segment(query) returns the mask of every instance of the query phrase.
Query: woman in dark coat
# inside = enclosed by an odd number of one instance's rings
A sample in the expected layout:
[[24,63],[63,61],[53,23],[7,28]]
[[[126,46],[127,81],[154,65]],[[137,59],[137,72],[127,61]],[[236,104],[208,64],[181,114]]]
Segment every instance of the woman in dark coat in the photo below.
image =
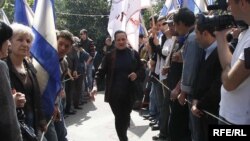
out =
[[[30,61],[26,59],[29,55],[30,48],[34,37],[31,28],[20,24],[12,24],[11,26],[13,30],[13,34],[10,40],[12,44],[10,48],[11,52],[9,56],[6,60],[9,70],[12,90],[15,91],[20,92],[24,94],[26,99],[26,102],[23,108],[17,108],[18,120],[25,123],[29,127],[34,129],[35,132],[38,136],[38,131],[46,131],[46,121],[42,112],[41,97],[40,91],[35,73],[37,73]],[[23,136],[23,140],[28,140],[27,137]]]
[[[135,98],[135,94],[139,85],[136,82],[140,76],[141,64],[138,53],[131,49],[127,45],[127,34],[123,31],[116,31],[114,35],[115,39],[115,49],[113,50],[104,57],[102,62],[97,71],[95,78],[97,83],[102,81],[102,79],[106,78],[105,101],[109,103],[113,113],[115,117],[115,125],[118,136],[120,141],[128,141],[127,134],[127,130],[129,126],[130,122],[130,116]],[[95,82],[95,85],[91,93],[93,97],[97,91],[97,87]]]

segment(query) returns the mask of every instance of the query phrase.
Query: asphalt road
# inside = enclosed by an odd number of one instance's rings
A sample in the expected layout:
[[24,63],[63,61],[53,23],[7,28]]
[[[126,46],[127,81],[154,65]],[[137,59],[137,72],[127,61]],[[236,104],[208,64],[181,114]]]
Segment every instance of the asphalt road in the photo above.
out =
[[[67,127],[68,132],[68,136],[69,141],[119,141],[115,130],[114,121],[114,117],[112,112],[108,104],[104,102],[104,96],[103,92],[99,92],[94,102],[89,102],[83,105],[83,110],[77,110],[76,115],[67,116],[65,120]],[[128,135],[129,141],[152,141],[152,136],[153,136],[159,133],[159,131],[151,131],[151,128],[148,127],[149,122],[148,120],[144,120],[139,111],[133,111],[131,115],[131,122],[130,127],[128,131]]]

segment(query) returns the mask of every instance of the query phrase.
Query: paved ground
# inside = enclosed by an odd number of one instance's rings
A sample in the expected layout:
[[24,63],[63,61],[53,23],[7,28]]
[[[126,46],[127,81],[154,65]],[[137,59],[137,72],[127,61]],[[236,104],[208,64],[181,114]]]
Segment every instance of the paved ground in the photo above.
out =
[[[104,102],[104,97],[103,92],[102,92],[97,95],[96,100],[95,102],[90,102],[86,104],[83,106],[83,110],[78,110],[76,115],[73,115],[66,118],[66,123],[68,131],[68,139],[71,141],[118,141],[118,137],[117,137],[114,125],[114,117],[112,113],[108,104]],[[152,141],[152,136],[158,134],[159,131],[151,131],[151,128],[148,127],[149,121],[143,119],[137,111],[133,111],[131,115],[131,125],[129,129],[128,134],[129,141]]]

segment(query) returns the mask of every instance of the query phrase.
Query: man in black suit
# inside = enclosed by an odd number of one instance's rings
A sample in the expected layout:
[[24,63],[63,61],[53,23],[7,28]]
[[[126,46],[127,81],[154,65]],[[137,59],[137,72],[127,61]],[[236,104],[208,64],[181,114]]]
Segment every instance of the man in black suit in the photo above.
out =
[[197,79],[196,84],[194,88],[194,98],[192,102],[192,108],[191,110],[194,115],[200,118],[201,125],[200,130],[202,131],[202,135],[203,141],[208,141],[208,125],[213,124],[217,124],[218,122],[216,119],[204,113],[203,110],[205,110],[217,116],[219,115],[219,110],[220,92],[221,82],[220,78],[222,70],[221,68],[217,51],[217,44],[214,33],[214,28],[208,23],[206,23],[205,16],[201,14],[202,15],[198,15],[197,21],[195,29],[196,35],[196,39],[200,45],[204,50],[204,52],[200,61],[199,70],[197,75]]

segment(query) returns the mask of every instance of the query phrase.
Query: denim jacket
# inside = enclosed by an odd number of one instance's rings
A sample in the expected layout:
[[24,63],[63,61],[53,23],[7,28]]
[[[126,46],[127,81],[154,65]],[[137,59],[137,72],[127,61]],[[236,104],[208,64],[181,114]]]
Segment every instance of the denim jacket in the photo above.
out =
[[196,36],[194,31],[193,30],[187,37],[184,43],[184,46],[182,54],[183,62],[183,69],[181,81],[181,89],[188,94],[192,93],[193,89],[194,82],[196,77],[201,56],[202,56],[202,50],[199,46],[195,38]]

